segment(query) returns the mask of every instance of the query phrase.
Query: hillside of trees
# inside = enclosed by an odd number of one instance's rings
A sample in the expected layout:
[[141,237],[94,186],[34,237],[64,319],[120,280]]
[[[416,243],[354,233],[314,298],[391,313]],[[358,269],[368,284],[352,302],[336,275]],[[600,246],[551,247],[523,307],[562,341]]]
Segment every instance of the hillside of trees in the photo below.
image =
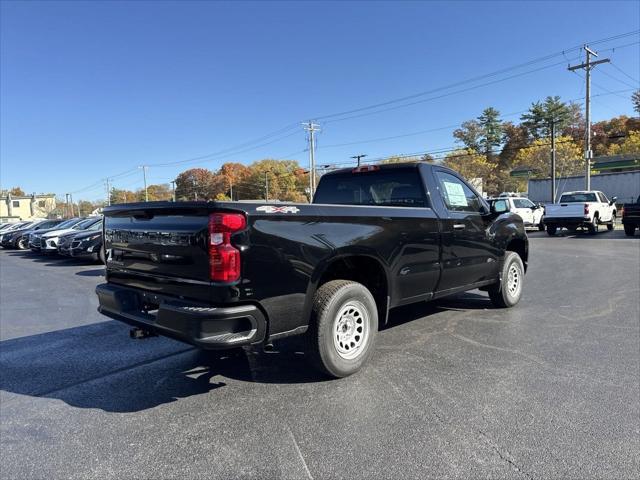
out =
[[[555,123],[557,170],[558,176],[582,174],[584,169],[584,156],[585,121],[579,104],[562,101],[558,95],[533,103],[517,122],[503,120],[499,111],[492,107],[485,108],[477,117],[464,122],[453,133],[455,148],[443,153],[414,156],[395,155],[384,159],[379,163],[423,161],[440,163],[458,171],[467,178],[482,178],[484,191],[490,195],[505,191],[523,191],[526,187],[526,179],[511,176],[510,172],[515,168],[524,167],[531,171],[532,178],[550,176],[551,123]],[[193,168],[184,171],[175,178],[175,193],[169,183],[149,185],[147,191],[149,201],[171,200],[175,197],[176,201],[199,200],[237,200],[264,199],[306,203],[309,199],[309,172],[295,160],[282,160],[266,158],[247,165],[235,162],[224,163],[216,170]],[[620,154],[640,153],[640,118],[622,115],[592,124],[592,147],[595,157]],[[113,187],[109,197],[112,204],[146,200],[144,189],[126,190]],[[105,203],[81,201],[74,204],[75,212],[85,215]],[[632,95],[634,110],[640,115],[640,90]],[[59,212],[68,212],[71,208],[59,199]],[[24,193],[19,187],[14,187],[10,192],[15,195]],[[327,170],[319,169],[318,178]]]

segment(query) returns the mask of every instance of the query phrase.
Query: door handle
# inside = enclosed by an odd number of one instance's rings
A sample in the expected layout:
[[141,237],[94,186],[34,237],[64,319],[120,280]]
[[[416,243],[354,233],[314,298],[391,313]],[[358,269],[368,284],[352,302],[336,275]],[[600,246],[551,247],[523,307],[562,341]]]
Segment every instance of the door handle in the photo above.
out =
[[465,229],[465,224],[454,224],[453,227],[454,230],[461,230]]

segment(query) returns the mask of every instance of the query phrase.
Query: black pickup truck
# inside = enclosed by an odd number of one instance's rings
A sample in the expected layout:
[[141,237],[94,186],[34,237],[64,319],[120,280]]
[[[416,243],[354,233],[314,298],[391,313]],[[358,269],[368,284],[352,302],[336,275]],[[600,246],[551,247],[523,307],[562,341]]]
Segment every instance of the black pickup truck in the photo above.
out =
[[633,236],[636,228],[640,228],[640,195],[637,199],[635,204],[624,204],[623,207],[622,218],[622,222],[626,236]]
[[135,326],[131,336],[160,334],[207,349],[228,349],[246,345],[267,344],[287,336],[305,334],[308,355],[316,366],[333,377],[344,377],[357,371],[371,354],[379,325],[386,322],[390,308],[479,288],[487,291],[494,306],[511,307],[520,300],[528,256],[528,241],[521,217],[508,212],[506,202],[498,200],[490,207],[462,177],[449,169],[424,163],[365,166],[334,171],[321,177],[312,205],[257,202],[156,202],[115,205],[104,209],[104,245],[106,249],[106,283],[97,286],[100,313]]

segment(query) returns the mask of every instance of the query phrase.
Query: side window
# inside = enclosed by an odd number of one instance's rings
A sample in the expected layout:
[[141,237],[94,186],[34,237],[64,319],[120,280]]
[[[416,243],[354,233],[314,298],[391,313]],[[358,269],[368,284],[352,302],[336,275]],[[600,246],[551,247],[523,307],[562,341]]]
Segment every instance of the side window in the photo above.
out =
[[527,202],[527,201],[520,199],[514,199],[513,201],[516,208],[530,208],[530,207]]
[[473,212],[482,212],[482,203],[476,194],[462,181],[458,178],[448,173],[440,171],[436,171],[436,178],[438,179],[440,194],[445,204],[446,208],[450,211]]
[[601,198],[601,202],[605,203],[609,203],[609,201],[605,194],[601,192],[599,194]]

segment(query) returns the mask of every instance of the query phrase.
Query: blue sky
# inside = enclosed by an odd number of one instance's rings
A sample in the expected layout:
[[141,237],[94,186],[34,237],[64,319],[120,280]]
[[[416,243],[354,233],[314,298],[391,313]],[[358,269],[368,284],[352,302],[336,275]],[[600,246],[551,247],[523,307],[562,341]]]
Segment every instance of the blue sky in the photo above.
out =
[[[189,166],[217,169],[225,160],[247,163],[263,158],[295,158],[307,166],[306,139],[299,122],[420,93],[516,65],[592,41],[640,29],[640,2],[233,2],[1,2],[0,127],[1,188],[20,186],[27,192],[77,192],[75,198],[98,199],[105,196],[100,180],[148,163],[150,183],[167,182]],[[338,121],[339,117],[320,118],[317,157],[319,165],[343,162],[359,152],[373,157],[450,148],[454,145],[451,126],[478,115],[483,108],[493,105],[504,114],[523,111],[534,101],[553,94],[568,100],[584,96],[584,80],[566,69],[566,64],[581,61],[577,49],[516,70],[407,101],[425,100],[410,106],[376,113]],[[636,86],[640,73],[638,34],[594,45],[617,66],[603,65],[594,71],[593,95],[593,112],[594,121],[621,114],[634,115],[628,93],[608,94]],[[279,134],[245,148],[177,166],[152,166],[213,154],[281,130]],[[132,189],[142,187],[142,171],[133,170],[113,180],[114,186]],[[333,145],[417,133],[389,140],[338,146]],[[514,75],[518,77],[484,86],[480,84]]]

